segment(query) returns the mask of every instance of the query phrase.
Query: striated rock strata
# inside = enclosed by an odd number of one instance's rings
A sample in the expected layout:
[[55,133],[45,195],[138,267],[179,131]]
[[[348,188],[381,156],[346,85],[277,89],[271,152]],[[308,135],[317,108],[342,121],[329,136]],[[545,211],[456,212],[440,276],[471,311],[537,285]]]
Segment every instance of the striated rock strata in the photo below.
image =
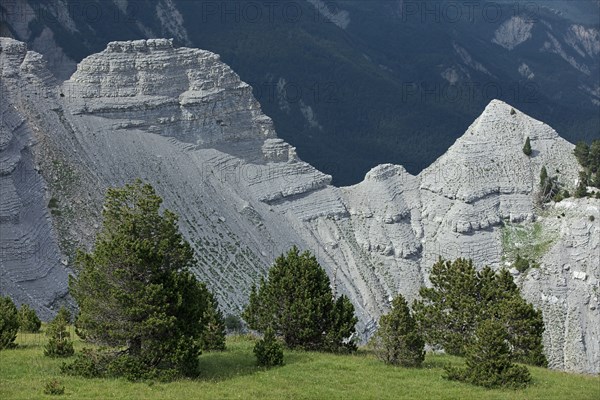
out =
[[[599,226],[599,200],[568,200],[541,210],[534,204],[542,165],[570,188],[576,185],[577,169],[571,146],[552,129],[499,101],[492,101],[483,113],[442,157],[416,177],[397,165],[380,165],[368,173],[363,182],[351,187],[331,187],[331,178],[299,159],[293,147],[277,138],[271,120],[263,114],[249,87],[212,52],[174,47],[172,41],[162,39],[110,43],[104,51],[83,60],[71,78],[59,86],[48,73],[41,58],[19,42],[2,37],[0,57],[3,96],[0,141],[0,181],[2,185],[0,289],[20,302],[30,302],[47,318],[66,293],[66,280],[75,247],[91,246],[100,222],[100,209],[106,188],[141,177],[155,187],[167,206],[180,215],[180,228],[195,250],[200,266],[195,273],[216,292],[225,311],[238,312],[247,300],[250,285],[266,273],[274,258],[294,244],[314,252],[331,277],[335,292],[348,294],[356,307],[362,339],[373,332],[377,318],[389,309],[389,298],[400,292],[412,300],[427,281],[429,268],[438,257],[471,257],[477,265],[509,266],[510,255],[519,246],[533,246],[540,251],[540,267],[515,276],[527,298],[542,309],[548,326],[544,338],[552,368],[599,373],[598,314]],[[513,229],[530,233],[530,243],[514,243],[504,239]],[[531,139],[533,154],[529,158],[520,151],[527,136]]]

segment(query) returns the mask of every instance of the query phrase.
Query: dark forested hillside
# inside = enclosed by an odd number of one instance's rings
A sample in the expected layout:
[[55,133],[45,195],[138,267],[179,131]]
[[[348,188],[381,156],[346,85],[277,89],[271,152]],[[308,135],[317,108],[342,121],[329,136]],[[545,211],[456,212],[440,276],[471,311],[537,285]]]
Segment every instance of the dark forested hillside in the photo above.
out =
[[444,152],[493,98],[498,98],[547,123],[572,142],[600,137],[600,43],[598,1],[528,1],[466,2],[399,0],[364,1],[360,0],[335,1],[307,0],[282,1],[100,0],[10,0],[2,3],[3,34],[28,42],[33,49],[46,55],[54,72],[65,80],[83,57],[106,48],[107,41],[172,36],[179,45],[203,48],[217,53],[252,87],[265,113],[274,119],[278,135],[298,148],[300,157],[323,171],[333,175],[336,185],[358,183],[372,166],[387,162],[404,165],[411,173],[417,173]]

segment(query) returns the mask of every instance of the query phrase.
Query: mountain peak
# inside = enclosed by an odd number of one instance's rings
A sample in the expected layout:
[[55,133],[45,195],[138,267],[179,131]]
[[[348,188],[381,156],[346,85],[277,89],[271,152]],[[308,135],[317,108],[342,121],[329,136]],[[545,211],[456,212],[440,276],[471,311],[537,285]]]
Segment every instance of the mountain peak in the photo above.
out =
[[[540,266],[522,276],[530,281],[523,293],[531,298],[541,293],[553,302],[537,297],[536,305],[548,315],[547,336],[553,338],[548,357],[553,366],[597,372],[598,348],[571,343],[592,343],[600,322],[591,301],[598,271],[598,230],[588,215],[599,216],[596,206],[570,202],[579,214],[565,208],[558,219],[538,214],[534,204],[542,165],[570,190],[578,172],[572,146],[548,126],[499,101],[494,101],[444,155],[416,177],[400,166],[384,164],[372,169],[360,184],[339,189],[330,185],[331,178],[299,159],[293,147],[276,137],[271,120],[262,113],[250,87],[212,52],[187,48],[174,48],[169,40],[114,42],[104,51],[84,59],[71,79],[60,87],[60,95],[38,95],[42,87],[55,94],[57,87],[49,87],[39,57],[21,45],[8,41],[17,57],[14,63],[4,49],[0,54],[0,63],[10,65],[15,77],[1,80],[6,95],[0,105],[5,124],[0,124],[0,163],[4,193],[0,208],[0,252],[7,255],[0,268],[0,291],[16,298],[19,302],[34,302],[48,317],[67,292],[68,260],[76,247],[91,246],[98,227],[105,189],[141,178],[151,184],[164,200],[164,206],[181,216],[179,227],[199,258],[194,273],[211,287],[225,311],[239,310],[247,301],[248,288],[260,276],[265,276],[273,259],[293,245],[313,251],[341,295],[345,294],[355,303],[359,334],[364,338],[375,329],[377,320],[389,307],[388,297],[400,292],[412,301],[417,295],[436,259],[472,258],[475,265],[503,266],[506,252],[502,236],[510,226],[503,221],[536,220],[558,238],[547,256],[540,256]],[[521,150],[527,137],[531,137],[532,154],[528,156]]]
[[263,115],[259,104],[253,96],[251,87],[240,80],[239,76],[215,54],[205,50],[182,47],[175,49],[172,39],[148,39],[143,40],[110,42],[104,51],[88,56],[79,63],[76,71],[63,86],[75,114],[89,114],[113,120],[109,125],[116,129],[133,128],[176,138],[183,142],[200,145],[245,139],[263,139],[275,136],[271,120]]
[[[422,179],[422,187],[450,198],[471,202],[493,193],[531,193],[536,190],[540,168],[544,166],[560,172],[562,181],[569,187],[573,186],[577,176],[577,164],[572,153],[573,145],[562,138],[549,126],[519,111],[503,101],[493,100],[460,138],[436,161],[419,175]],[[530,138],[533,151],[532,156],[526,156],[522,150],[526,138]]]

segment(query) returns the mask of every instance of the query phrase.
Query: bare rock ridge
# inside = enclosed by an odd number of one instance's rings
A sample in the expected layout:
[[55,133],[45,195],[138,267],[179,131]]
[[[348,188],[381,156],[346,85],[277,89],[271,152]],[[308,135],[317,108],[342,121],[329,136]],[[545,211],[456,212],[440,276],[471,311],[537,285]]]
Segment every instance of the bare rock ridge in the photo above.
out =
[[[262,113],[248,86],[213,53],[189,48],[175,48],[170,40],[160,39],[110,43],[105,51],[84,59],[70,79],[59,85],[53,80],[40,57],[15,40],[0,37],[2,91],[0,145],[0,179],[3,198],[0,207],[0,290],[20,302],[29,301],[46,317],[55,312],[57,303],[64,300],[71,256],[76,246],[91,246],[100,222],[100,210],[106,188],[140,177],[153,185],[165,201],[165,206],[180,215],[180,228],[195,250],[200,266],[196,272],[217,294],[225,311],[238,312],[247,300],[250,285],[266,273],[273,259],[292,245],[312,250],[329,273],[335,292],[348,294],[357,309],[361,338],[373,332],[377,318],[389,308],[389,298],[399,292],[412,299],[427,281],[429,268],[438,257],[471,257],[478,266],[506,267],[516,251],[535,251],[540,267],[515,276],[526,297],[543,310],[547,326],[544,338],[551,368],[598,373],[600,317],[597,286],[600,275],[600,229],[596,221],[600,221],[599,200],[567,200],[541,210],[534,203],[542,165],[570,188],[576,185],[577,164],[572,153],[573,145],[560,138],[553,129],[500,101],[494,101],[442,157],[416,177],[398,165],[379,165],[354,187],[331,187],[331,178],[299,159],[294,148],[277,137],[270,119]],[[527,136],[531,139],[533,154],[529,158],[520,151]]]
[[[0,238],[0,294],[9,293],[17,303],[27,302],[35,305],[42,318],[48,319],[54,314],[50,309],[56,300],[64,297],[67,293],[67,272],[61,262],[61,254],[56,236],[52,228],[45,183],[35,166],[33,150],[35,140],[29,124],[8,98],[8,91],[18,90],[23,83],[20,79],[22,75],[28,75],[37,72],[42,57],[36,53],[28,52],[24,43],[3,40],[1,44],[0,65],[0,91],[2,100],[0,104]],[[46,71],[40,76],[31,75],[31,81],[37,80],[42,90],[51,85],[50,74]]]

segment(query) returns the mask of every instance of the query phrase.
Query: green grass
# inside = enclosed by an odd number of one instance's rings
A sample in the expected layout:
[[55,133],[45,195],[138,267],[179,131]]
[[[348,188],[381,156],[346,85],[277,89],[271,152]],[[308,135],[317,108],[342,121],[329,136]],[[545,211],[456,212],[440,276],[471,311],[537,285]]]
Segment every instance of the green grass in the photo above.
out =
[[534,222],[536,223],[506,224],[502,229],[502,240],[504,259],[515,261],[517,254],[535,261],[540,259],[550,248],[556,238],[556,233],[552,232],[546,232],[540,222]]
[[[429,354],[422,369],[389,368],[365,350],[350,356],[304,352],[286,351],[284,367],[267,370],[255,366],[252,352],[253,340],[245,337],[229,337],[227,351],[202,354],[200,360],[203,373],[197,380],[183,380],[170,383],[147,382],[132,383],[122,379],[86,379],[60,375],[59,369],[63,360],[43,357],[43,348],[46,338],[41,334],[20,334],[17,340],[19,348],[0,351],[0,399],[36,399],[59,398],[82,399],[294,399],[542,399],[568,399],[572,400],[597,399],[600,395],[600,377],[570,374],[530,367],[533,378],[532,386],[524,390],[488,390],[442,379],[443,366],[448,363],[456,365],[463,363],[461,358]],[[56,378],[66,388],[63,396],[43,395],[45,384]],[[79,351],[84,343],[76,340],[75,347]]]

